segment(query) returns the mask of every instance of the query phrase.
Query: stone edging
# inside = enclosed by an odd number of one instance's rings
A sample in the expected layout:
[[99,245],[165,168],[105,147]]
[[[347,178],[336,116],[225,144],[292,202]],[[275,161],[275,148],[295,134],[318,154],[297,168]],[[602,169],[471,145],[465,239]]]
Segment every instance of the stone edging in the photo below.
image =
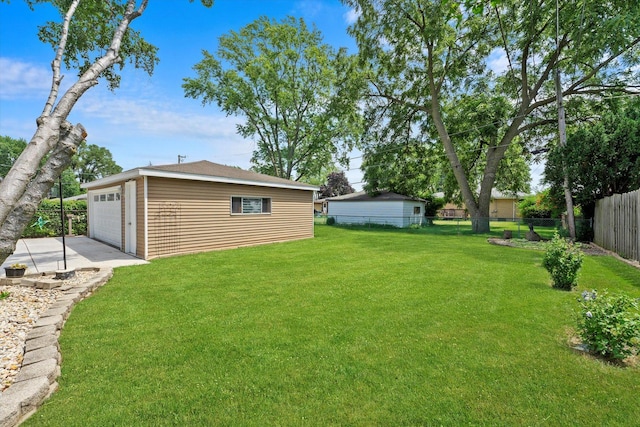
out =
[[113,270],[109,268],[85,268],[77,271],[97,271],[96,275],[85,283],[62,288],[62,294],[53,305],[48,308],[37,321],[27,335],[26,340],[24,357],[21,368],[12,385],[0,394],[0,427],[13,427],[18,425],[34,413],[51,394],[57,390],[58,386],[57,379],[60,374],[60,367],[62,358],[59,347],[58,338],[63,327],[75,304],[89,296],[93,291],[107,282],[113,276]]

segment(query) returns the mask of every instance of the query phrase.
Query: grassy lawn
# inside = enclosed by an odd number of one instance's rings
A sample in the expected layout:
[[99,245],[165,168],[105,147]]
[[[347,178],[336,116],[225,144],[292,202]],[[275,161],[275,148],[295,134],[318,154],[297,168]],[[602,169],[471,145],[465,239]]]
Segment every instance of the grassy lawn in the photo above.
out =
[[[431,225],[425,225],[420,228],[421,232],[431,234],[456,235],[473,235],[472,224],[471,220],[455,219],[434,219]],[[491,237],[503,237],[503,230],[511,230],[514,238],[520,238],[524,239],[526,234],[529,230],[528,221],[542,221],[542,220],[520,219],[517,221],[490,221]],[[551,239],[559,227],[551,225],[543,226],[535,225],[534,230],[544,239]],[[361,229],[395,229],[395,227],[376,224],[355,225],[344,224],[340,224],[341,227]],[[316,225],[322,225],[326,224],[327,216],[317,216],[314,218]],[[551,222],[554,220],[543,220],[545,222]],[[419,230],[413,230],[414,233]]]
[[136,425],[453,425],[637,425],[640,418],[640,368],[620,368],[571,350],[567,343],[580,290],[596,288],[640,296],[640,272],[610,257],[586,257],[578,290],[571,293],[553,290],[546,272],[540,265],[542,252],[489,245],[484,237],[415,230],[363,230],[316,226],[316,239],[157,260],[150,264],[117,269],[111,282],[75,308],[61,336],[63,360],[60,388],[25,425],[77,426]]

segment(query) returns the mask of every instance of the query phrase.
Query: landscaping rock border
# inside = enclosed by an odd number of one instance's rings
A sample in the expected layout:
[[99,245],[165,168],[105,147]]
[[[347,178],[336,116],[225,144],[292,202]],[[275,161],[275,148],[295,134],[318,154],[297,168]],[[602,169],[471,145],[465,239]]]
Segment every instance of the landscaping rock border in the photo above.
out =
[[[631,260],[627,259],[612,251],[601,247],[592,242],[590,243],[580,243],[580,250],[587,255],[604,256],[611,256],[635,268],[640,269],[640,261]],[[533,245],[540,243],[538,242],[527,242],[528,246],[519,246],[516,239],[487,238],[487,242],[491,244],[500,246],[517,247],[532,249],[534,249]]]
[[[37,321],[26,337],[25,352],[21,369],[12,385],[0,394],[0,427],[13,427],[18,425],[34,413],[51,394],[57,390],[58,386],[57,379],[60,374],[60,367],[62,360],[58,340],[59,334],[76,303],[88,297],[99,287],[106,283],[113,276],[113,268],[84,268],[77,271],[95,271],[96,273],[92,278],[83,283],[61,287],[62,294]],[[20,279],[2,279],[12,280],[17,284]]]

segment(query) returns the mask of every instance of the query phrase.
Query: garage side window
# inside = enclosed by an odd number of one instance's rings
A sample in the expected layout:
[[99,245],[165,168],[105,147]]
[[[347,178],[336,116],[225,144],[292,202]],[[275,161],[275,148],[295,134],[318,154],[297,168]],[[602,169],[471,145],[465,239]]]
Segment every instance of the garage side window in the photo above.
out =
[[231,214],[271,214],[271,198],[243,197],[231,197]]

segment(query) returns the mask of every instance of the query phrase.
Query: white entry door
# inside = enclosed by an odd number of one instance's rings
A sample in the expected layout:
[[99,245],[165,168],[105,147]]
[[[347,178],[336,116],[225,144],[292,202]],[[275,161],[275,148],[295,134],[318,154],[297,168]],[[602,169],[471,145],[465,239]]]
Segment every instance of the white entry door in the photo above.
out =
[[136,255],[136,181],[129,181],[125,183],[125,252]]

